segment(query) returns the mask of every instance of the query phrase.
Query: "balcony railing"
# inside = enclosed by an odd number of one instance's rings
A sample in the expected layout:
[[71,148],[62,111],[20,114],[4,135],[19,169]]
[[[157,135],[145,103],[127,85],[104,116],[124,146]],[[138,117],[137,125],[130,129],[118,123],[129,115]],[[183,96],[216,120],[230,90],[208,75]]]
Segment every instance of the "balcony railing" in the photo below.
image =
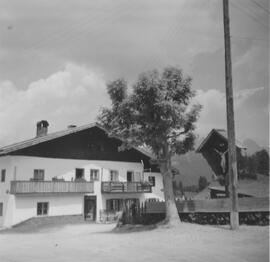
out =
[[93,182],[82,182],[60,181],[11,181],[10,193],[13,194],[21,194],[52,193],[93,193],[94,191]]
[[151,193],[152,191],[151,185],[149,183],[137,182],[113,182],[109,181],[111,182],[102,182],[102,192],[105,193]]

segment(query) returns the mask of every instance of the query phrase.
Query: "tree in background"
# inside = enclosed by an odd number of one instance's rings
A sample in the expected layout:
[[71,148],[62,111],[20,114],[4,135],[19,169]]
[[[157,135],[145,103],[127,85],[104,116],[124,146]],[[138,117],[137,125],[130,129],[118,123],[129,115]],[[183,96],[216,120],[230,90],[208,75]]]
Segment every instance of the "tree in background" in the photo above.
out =
[[256,162],[256,169],[257,173],[265,175],[269,175],[269,156],[268,152],[264,149],[255,153],[254,157]]
[[255,153],[250,156],[240,156],[242,155],[237,156],[238,170],[238,174],[240,179],[257,179],[257,174],[268,175],[269,175],[269,155],[267,151],[268,150],[263,149]]
[[176,180],[173,180],[173,189],[175,196],[183,195],[183,185],[181,181],[178,182],[178,184]]
[[198,182],[198,190],[201,191],[207,187],[208,186],[208,182],[206,177],[202,176],[200,176]]
[[124,142],[120,149],[125,149],[130,147],[130,145],[150,147],[155,156],[163,178],[164,192],[166,211],[166,217],[164,223],[172,226],[180,223],[180,221],[174,198],[172,179],[173,177],[172,170],[171,157],[176,154],[183,154],[193,149],[195,136],[194,133],[195,126],[201,107],[200,105],[191,105],[191,100],[195,94],[191,89],[191,78],[188,76],[184,76],[181,69],[174,67],[167,67],[160,73],[156,70],[143,73],[139,76],[133,87],[131,94],[127,95],[127,82],[123,79],[119,79],[108,84],[108,90],[112,103],[112,108],[103,109],[99,119],[100,123],[108,130],[110,135],[115,136],[119,136]]
[[183,189],[183,187],[184,189],[182,181],[179,181],[178,186],[178,188],[181,193],[182,195],[184,191]]

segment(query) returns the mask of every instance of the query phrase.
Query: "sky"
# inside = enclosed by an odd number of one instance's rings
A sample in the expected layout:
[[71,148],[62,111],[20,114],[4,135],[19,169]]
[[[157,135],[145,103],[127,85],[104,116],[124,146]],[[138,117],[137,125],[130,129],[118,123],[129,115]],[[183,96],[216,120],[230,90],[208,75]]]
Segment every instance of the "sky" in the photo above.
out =
[[[213,128],[226,128],[223,21],[222,0],[117,0],[113,1],[63,0],[48,1],[44,0],[0,0],[0,146],[34,137],[36,133],[36,122],[44,119],[49,122],[49,132],[64,130],[69,124],[82,125],[95,121],[101,107],[111,106],[106,89],[106,83],[120,77],[125,77],[131,87],[140,72],[155,69],[161,69],[167,66],[177,66],[183,69],[184,73],[192,77],[192,87],[196,92],[195,100],[204,106],[195,130],[199,137],[204,137]],[[269,0],[239,0],[230,2],[231,43],[236,135],[239,140],[252,139],[262,146],[268,146],[269,139]]]

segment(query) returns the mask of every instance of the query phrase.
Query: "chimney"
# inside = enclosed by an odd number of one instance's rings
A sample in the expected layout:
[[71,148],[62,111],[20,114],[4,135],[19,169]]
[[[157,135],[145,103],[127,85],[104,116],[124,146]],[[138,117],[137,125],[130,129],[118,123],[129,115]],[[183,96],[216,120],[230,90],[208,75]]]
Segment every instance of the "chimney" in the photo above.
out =
[[40,137],[46,135],[47,135],[48,131],[48,128],[49,124],[46,120],[42,120],[38,122],[37,123],[36,137]]

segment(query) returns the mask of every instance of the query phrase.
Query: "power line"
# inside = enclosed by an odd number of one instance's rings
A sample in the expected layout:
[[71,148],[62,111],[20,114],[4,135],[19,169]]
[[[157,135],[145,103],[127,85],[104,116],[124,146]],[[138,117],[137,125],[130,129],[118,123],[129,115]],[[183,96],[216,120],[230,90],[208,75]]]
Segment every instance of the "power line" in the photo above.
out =
[[259,7],[265,11],[270,14],[270,11],[265,7],[260,4],[254,0],[249,0]]
[[260,38],[249,37],[243,36],[237,36],[231,35],[232,38],[245,39],[259,41],[263,41],[268,43],[268,39]]
[[249,16],[249,17],[255,21],[269,30],[269,27],[263,23],[255,16],[246,11],[245,9],[240,6],[237,5],[233,2],[230,3],[237,9],[243,13],[244,13]]

